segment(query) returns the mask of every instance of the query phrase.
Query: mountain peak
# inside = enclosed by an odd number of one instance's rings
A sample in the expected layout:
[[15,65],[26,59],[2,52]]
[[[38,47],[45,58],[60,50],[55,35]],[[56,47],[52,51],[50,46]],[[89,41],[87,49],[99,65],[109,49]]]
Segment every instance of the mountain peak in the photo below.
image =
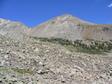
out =
[[58,17],[62,17],[71,18],[75,17],[73,15],[69,14],[64,14]]
[[89,24],[90,25],[95,24],[81,19],[70,14],[63,14],[65,15],[58,16],[54,19],[52,20],[59,23],[65,22],[69,23],[73,23],[77,25],[80,24]]

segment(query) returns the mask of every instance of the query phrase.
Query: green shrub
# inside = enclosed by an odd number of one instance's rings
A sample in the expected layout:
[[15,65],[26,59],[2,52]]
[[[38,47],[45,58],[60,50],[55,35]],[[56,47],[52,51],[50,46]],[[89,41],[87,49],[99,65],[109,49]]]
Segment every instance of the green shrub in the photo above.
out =
[[97,41],[91,40],[89,46],[85,43],[84,44],[82,40],[70,41],[65,39],[57,38],[40,38],[34,37],[32,38],[37,39],[41,41],[47,42],[56,43],[60,44],[64,46],[71,51],[75,51],[88,53],[95,54],[109,52],[111,49],[112,51],[112,45],[111,41]]

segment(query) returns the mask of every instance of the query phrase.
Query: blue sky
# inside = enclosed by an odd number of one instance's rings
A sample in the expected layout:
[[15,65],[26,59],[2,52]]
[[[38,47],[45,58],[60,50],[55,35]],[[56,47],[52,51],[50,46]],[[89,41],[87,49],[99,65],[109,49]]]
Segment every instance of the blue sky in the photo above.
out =
[[65,14],[71,14],[82,19],[92,22],[100,24],[112,24],[112,0],[0,0],[0,18],[11,19],[9,20],[19,21],[31,27],[35,26],[54,17],[57,16]]

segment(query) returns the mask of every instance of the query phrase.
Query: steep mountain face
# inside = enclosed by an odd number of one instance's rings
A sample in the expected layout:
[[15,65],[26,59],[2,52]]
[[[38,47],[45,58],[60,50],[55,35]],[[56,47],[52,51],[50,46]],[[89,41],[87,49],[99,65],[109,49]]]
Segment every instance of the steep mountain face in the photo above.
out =
[[83,29],[82,34],[83,39],[88,40],[88,39],[91,40],[92,39],[93,40],[106,41],[112,40],[112,25],[82,25]]
[[12,38],[13,39],[19,40],[23,40],[25,36],[25,35],[28,31],[28,28],[24,25],[21,23],[8,20],[2,19],[0,19],[0,34],[5,36],[8,37]]
[[49,22],[46,22],[42,24],[41,25],[36,27],[31,30],[30,34],[31,36],[40,37],[55,38],[61,38],[71,40],[84,40],[88,39],[101,40],[110,40],[112,39],[111,35],[112,37],[112,25],[98,25],[85,21],[82,20],[78,18],[74,17],[70,15],[62,15],[64,16],[60,16],[48,21]]

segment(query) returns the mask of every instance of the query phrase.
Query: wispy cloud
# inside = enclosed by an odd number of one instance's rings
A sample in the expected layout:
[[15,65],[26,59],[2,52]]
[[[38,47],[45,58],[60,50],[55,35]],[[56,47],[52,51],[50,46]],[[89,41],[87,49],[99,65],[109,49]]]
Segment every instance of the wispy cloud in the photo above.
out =
[[112,7],[112,3],[107,6],[110,8]]

